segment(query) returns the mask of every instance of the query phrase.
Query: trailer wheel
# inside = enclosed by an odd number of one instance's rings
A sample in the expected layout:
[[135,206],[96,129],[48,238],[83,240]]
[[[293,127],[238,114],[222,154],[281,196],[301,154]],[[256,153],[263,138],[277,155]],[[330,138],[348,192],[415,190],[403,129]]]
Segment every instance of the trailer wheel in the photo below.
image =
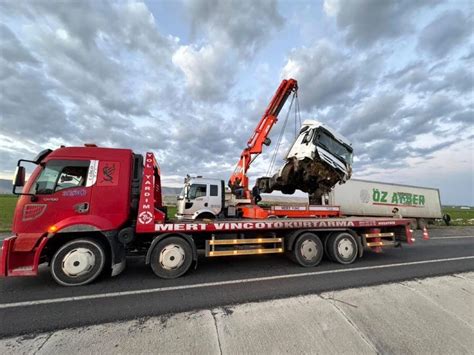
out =
[[358,254],[358,246],[357,241],[351,233],[345,232],[335,234],[331,235],[328,241],[327,248],[327,252],[330,259],[341,264],[349,264],[353,263],[356,259]]
[[423,218],[419,218],[417,221],[418,228],[419,230],[423,230],[426,226],[427,228],[427,221]]
[[95,240],[87,238],[88,239],[79,239],[73,240],[65,244],[58,249],[52,258],[50,270],[53,278],[58,284],[65,286],[78,286],[87,284],[93,281],[100,275],[104,268],[106,256],[103,246]]
[[151,254],[150,261],[151,267],[156,276],[163,278],[168,279],[178,278],[187,272],[191,265],[193,258],[191,246],[183,238],[177,237],[170,237],[162,240],[155,246]]
[[318,236],[312,233],[304,233],[298,237],[293,248],[292,255],[292,259],[297,263],[302,266],[307,267],[313,267],[318,265],[321,261],[323,254],[323,245],[321,241]]

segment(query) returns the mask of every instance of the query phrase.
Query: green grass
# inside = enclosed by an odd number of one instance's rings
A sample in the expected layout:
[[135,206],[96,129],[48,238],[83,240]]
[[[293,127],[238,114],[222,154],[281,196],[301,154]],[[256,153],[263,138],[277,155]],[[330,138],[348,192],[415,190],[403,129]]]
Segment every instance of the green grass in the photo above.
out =
[[13,195],[0,195],[0,232],[10,231],[13,219],[13,215],[17,200],[17,197]]
[[444,207],[443,210],[443,214],[449,214],[451,218],[451,225],[473,225],[474,215],[474,208],[468,209],[462,209],[458,207]]
[[177,209],[176,206],[167,206],[167,218],[169,219],[173,219],[175,218],[176,210]]

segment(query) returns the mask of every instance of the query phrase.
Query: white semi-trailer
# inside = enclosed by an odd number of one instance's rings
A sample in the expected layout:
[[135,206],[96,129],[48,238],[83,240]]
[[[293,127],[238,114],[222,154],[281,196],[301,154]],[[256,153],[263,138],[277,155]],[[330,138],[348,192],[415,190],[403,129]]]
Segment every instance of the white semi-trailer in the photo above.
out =
[[435,188],[431,188],[397,184],[379,182],[355,179],[351,179],[344,184],[336,186],[329,194],[329,204],[339,206],[342,214],[348,216],[374,216],[387,217],[396,214],[413,219],[412,226],[422,229],[428,223],[442,217],[441,203],[439,190]]

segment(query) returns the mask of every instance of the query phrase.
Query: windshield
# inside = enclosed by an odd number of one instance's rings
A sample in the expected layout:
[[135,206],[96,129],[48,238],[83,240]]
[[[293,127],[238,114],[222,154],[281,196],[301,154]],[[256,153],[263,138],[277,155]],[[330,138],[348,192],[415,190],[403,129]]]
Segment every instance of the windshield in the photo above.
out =
[[346,162],[351,165],[353,159],[352,148],[342,144],[324,131],[320,131],[315,135],[314,144],[320,145],[326,149],[331,153],[340,157]]
[[30,193],[37,194],[50,194],[67,188],[74,187],[85,186],[86,182],[89,165],[89,161],[76,161],[52,160],[48,162],[31,188]]
[[207,185],[205,184],[194,184],[189,187],[188,198],[190,200],[197,199],[195,198],[206,196],[207,190]]

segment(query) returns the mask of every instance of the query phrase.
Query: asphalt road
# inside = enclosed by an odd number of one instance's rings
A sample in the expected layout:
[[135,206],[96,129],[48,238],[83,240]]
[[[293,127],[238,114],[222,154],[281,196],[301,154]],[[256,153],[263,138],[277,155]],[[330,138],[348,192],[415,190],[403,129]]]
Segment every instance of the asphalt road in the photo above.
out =
[[164,280],[156,278],[141,258],[130,258],[125,272],[114,278],[104,278],[90,285],[77,288],[67,288],[59,286],[51,279],[47,268],[42,268],[39,276],[35,278],[14,278],[0,279],[0,337],[24,334],[29,337],[36,333],[70,327],[88,325],[120,320],[163,315],[179,312],[314,293],[448,274],[474,270],[474,227],[434,229],[430,231],[431,240],[424,242],[418,234],[416,245],[387,250],[382,254],[367,253],[353,265],[345,266],[325,261],[316,268],[301,268],[282,256],[252,256],[209,259],[200,258],[198,269],[176,280]]

